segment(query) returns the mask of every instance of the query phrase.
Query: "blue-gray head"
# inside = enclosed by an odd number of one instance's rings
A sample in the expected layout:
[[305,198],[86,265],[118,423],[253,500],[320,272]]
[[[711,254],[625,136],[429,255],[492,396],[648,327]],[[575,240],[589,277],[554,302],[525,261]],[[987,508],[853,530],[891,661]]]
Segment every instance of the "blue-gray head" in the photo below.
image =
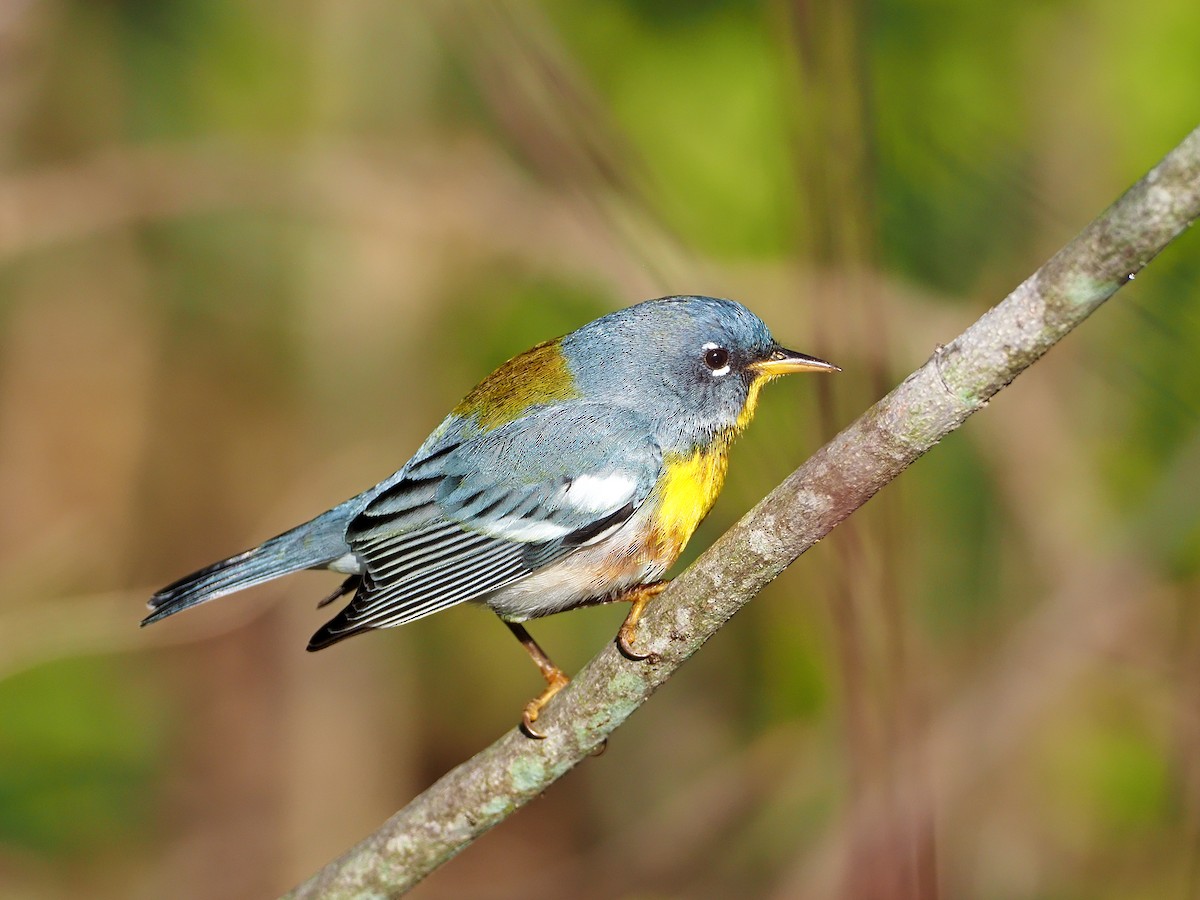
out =
[[745,426],[752,417],[761,385],[775,377],[792,372],[834,372],[839,368],[827,362],[778,346],[763,321],[736,301],[700,296],[676,296],[647,301],[600,318],[564,337],[560,346],[580,393],[588,398],[636,409],[676,444],[695,444],[720,433],[733,433]]

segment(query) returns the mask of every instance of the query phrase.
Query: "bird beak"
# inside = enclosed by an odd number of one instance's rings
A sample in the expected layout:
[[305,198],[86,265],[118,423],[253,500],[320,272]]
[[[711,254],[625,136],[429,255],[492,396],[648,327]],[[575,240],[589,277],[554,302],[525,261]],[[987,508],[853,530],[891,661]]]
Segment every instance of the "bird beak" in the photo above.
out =
[[777,347],[766,358],[748,366],[757,373],[770,378],[787,374],[805,372],[841,372],[840,367],[820,359],[799,352]]

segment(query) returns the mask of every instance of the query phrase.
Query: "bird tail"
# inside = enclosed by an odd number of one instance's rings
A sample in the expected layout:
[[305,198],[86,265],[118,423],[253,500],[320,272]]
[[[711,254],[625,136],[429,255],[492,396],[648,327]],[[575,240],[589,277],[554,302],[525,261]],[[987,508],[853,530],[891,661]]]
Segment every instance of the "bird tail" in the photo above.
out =
[[345,528],[352,515],[349,502],[268,541],[259,546],[208,566],[178,580],[156,592],[148,602],[151,613],[140,623],[145,626],[193,606],[303,569],[324,567],[351,551],[345,540]]

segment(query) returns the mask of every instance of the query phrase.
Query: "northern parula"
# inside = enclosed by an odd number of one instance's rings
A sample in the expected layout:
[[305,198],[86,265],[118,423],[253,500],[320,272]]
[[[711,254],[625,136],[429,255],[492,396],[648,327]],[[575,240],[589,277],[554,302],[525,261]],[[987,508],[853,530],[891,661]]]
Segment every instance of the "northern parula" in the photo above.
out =
[[533,724],[542,708],[568,681],[521,625],[525,621],[572,608],[618,600],[633,602],[616,640],[630,658],[646,658],[633,650],[637,623],[647,601],[664,588],[663,577],[712,506],[724,482],[730,441],[751,421],[762,385],[783,373],[840,371],[828,362],[778,346],[762,320],[736,301],[699,296],[676,296],[643,302],[600,318],[565,336],[539,344],[498,367],[463,399],[398,472],[357,496],[257,547],[183,577],[152,596],[143,626],[200,603],[303,569],[329,569],[349,576],[320,606],[354,592],[351,601],[311,637],[310,652],[372,629],[406,624],[467,600],[494,610],[532,655],[548,684],[526,707],[522,721],[528,735],[542,737]]

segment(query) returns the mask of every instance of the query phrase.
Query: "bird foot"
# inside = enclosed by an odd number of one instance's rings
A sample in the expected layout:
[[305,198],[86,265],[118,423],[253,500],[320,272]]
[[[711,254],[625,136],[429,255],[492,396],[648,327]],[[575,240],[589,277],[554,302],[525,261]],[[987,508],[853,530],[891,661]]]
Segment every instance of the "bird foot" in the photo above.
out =
[[633,648],[636,639],[638,623],[649,601],[665,590],[669,583],[668,581],[659,581],[637,587],[630,591],[623,599],[630,599],[632,603],[630,610],[618,633],[616,640],[618,648],[623,655],[634,661],[643,661],[654,655],[652,652],[642,653]]
[[643,661],[649,658],[652,654],[639,652],[633,648],[633,644],[636,639],[636,622],[630,622],[628,618],[618,632],[616,641],[619,651],[627,658],[633,661]]
[[539,740],[545,739],[547,735],[537,729],[534,725],[542,710],[551,699],[569,683],[570,679],[560,670],[555,670],[547,674],[547,687],[541,694],[526,705],[521,722],[521,728],[528,737]]

